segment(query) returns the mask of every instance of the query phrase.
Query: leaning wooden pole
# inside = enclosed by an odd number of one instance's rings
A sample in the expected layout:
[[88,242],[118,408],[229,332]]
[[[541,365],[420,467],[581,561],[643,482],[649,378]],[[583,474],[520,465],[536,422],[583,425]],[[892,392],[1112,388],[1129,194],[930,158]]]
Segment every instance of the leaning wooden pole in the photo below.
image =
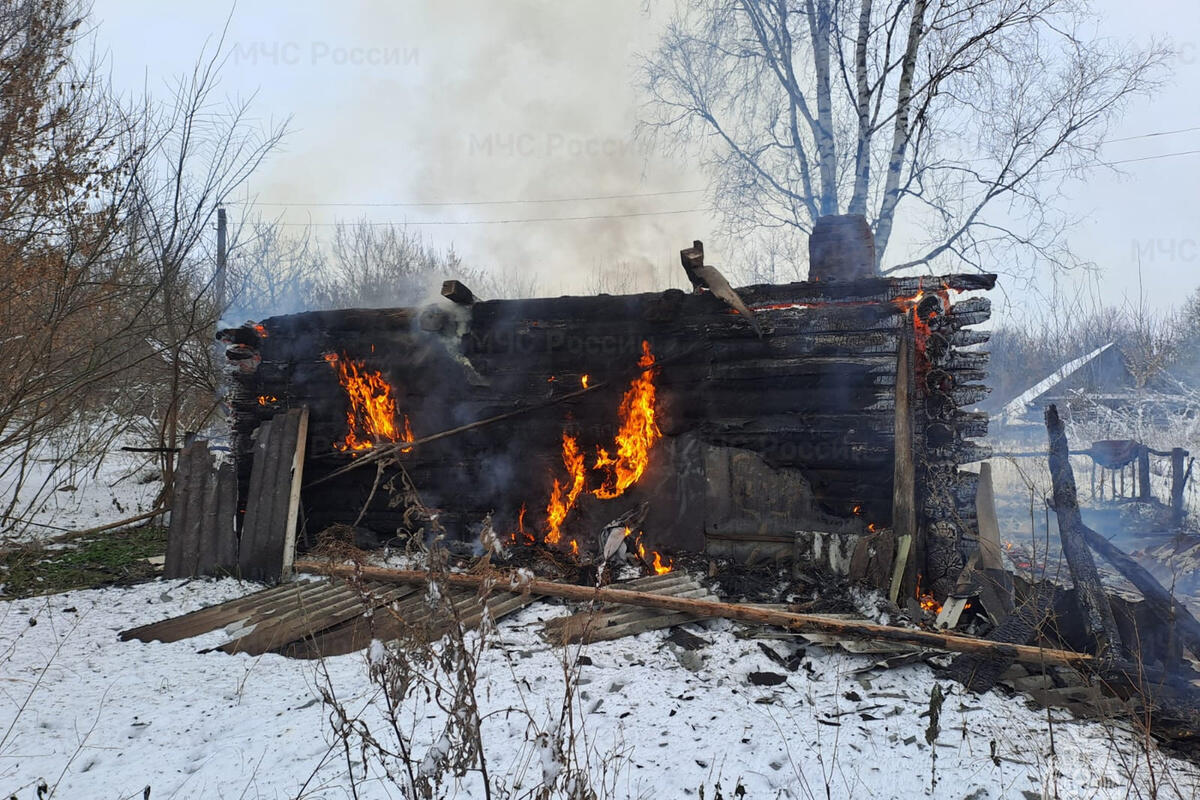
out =
[[1102,585],[1094,560],[1081,532],[1083,524],[1078,504],[1076,486],[1069,458],[1069,449],[1064,427],[1055,405],[1051,404],[1044,414],[1049,438],[1049,464],[1053,488],[1053,502],[1057,517],[1062,547],[1076,592],[1076,597],[1086,630],[1097,644],[1097,652],[1107,660],[1121,657],[1121,641],[1111,607]]
[[[580,586],[536,579],[511,571],[492,571],[485,573],[439,573],[432,580],[452,586],[477,589],[486,587],[508,592],[524,592],[585,602],[610,603],[683,612],[700,617],[721,618],[781,627],[800,632],[811,631],[852,638],[912,645],[951,652],[968,653],[987,658],[1008,658],[1023,663],[1081,668],[1097,666],[1099,661],[1092,655],[1030,646],[992,642],[982,639],[781,611],[757,606],[709,601],[617,589]],[[300,560],[294,565],[297,572],[390,583],[424,583],[431,580],[431,573],[419,570],[400,570],[363,566],[336,565]]]
[[1194,654],[1200,657],[1200,624],[1187,608],[1181,603],[1146,569],[1100,534],[1081,523],[1079,530],[1086,543],[1098,554],[1107,561],[1139,590],[1147,603],[1167,624],[1176,626],[1181,642]]

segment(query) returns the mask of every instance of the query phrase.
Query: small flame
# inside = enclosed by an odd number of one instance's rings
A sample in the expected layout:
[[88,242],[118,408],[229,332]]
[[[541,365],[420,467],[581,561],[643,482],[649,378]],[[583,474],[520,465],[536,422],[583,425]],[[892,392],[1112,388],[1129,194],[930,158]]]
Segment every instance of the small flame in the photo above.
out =
[[916,591],[916,597],[922,610],[937,616],[942,611],[942,604],[938,603],[932,594],[922,591],[921,582],[921,575],[918,576]]
[[397,410],[392,387],[383,377],[381,371],[368,371],[362,363],[329,352],[323,357],[337,371],[339,382],[349,399],[347,413],[347,434],[343,440],[334,444],[335,448],[342,451],[359,451],[372,449],[378,441],[414,441],[411,426],[407,416],[403,416],[403,429],[397,423]]
[[862,510],[862,505],[855,505],[853,509],[853,514],[860,517]]
[[878,532],[878,526],[874,523],[869,523],[867,526],[867,530],[870,532]]
[[570,542],[570,550],[573,556],[579,556],[579,548],[577,540],[573,539]]
[[278,398],[273,395],[260,395],[257,399],[258,404],[261,406],[266,406],[278,402]]
[[267,338],[269,334],[265,326],[259,323],[257,323],[252,326],[260,338]]
[[616,437],[617,451],[615,457],[603,448],[598,448],[595,469],[607,468],[609,473],[603,484],[592,492],[597,498],[608,499],[619,497],[641,477],[648,465],[650,450],[662,434],[656,420],[655,360],[648,341],[643,341],[639,365],[643,370],[640,376],[634,379],[622,399],[618,412],[622,425]]
[[588,374],[583,374],[581,380],[582,388],[587,389],[589,385],[589,379],[590,379]]
[[671,572],[673,568],[673,560],[669,560],[666,564],[662,564],[661,556],[657,551],[652,554],[654,555],[652,567],[657,575],[662,575]]

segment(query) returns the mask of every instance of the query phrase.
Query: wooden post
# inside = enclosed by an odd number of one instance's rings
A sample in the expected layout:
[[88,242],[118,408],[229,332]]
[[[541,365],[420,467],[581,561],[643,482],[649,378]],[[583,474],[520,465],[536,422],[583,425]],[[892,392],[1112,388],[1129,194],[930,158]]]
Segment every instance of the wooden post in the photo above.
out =
[[1170,505],[1173,525],[1178,526],[1182,525],[1184,517],[1184,503],[1183,499],[1185,484],[1185,462],[1188,452],[1182,448],[1173,448],[1171,452],[1171,460],[1172,464],[1171,473],[1172,480]]
[[1122,655],[1121,640],[1108,598],[1104,592],[1092,555],[1081,533],[1083,523],[1078,504],[1075,482],[1069,459],[1069,450],[1064,425],[1060,419],[1055,405],[1051,404],[1046,410],[1045,417],[1050,445],[1049,464],[1053,488],[1053,502],[1057,516],[1062,547],[1076,592],[1076,597],[1086,630],[1096,643],[1098,653],[1107,660],[1120,659]]
[[[892,527],[897,544],[895,549],[897,562],[894,575],[903,577],[898,581],[893,579],[888,598],[895,602],[902,592],[906,596],[915,595],[918,570],[924,557],[924,549],[917,535],[916,472],[914,436],[915,432],[912,409],[915,351],[915,342],[912,336],[907,334],[899,337],[895,385],[894,435],[894,467]],[[911,331],[911,325],[905,323],[904,331]]]
[[227,278],[226,274],[227,244],[227,227],[226,210],[222,208],[217,208],[217,241],[216,264],[214,287],[218,318],[223,315],[226,309],[227,297]]
[[1139,498],[1141,501],[1148,502],[1152,499],[1150,479],[1150,463],[1149,459],[1150,455],[1148,447],[1143,444],[1139,445],[1138,456],[1138,468]]

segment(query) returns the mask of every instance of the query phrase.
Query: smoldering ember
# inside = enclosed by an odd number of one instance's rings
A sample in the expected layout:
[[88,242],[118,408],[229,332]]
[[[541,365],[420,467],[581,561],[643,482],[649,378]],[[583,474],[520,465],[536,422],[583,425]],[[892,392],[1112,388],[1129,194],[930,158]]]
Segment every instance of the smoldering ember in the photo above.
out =
[[906,798],[1200,798],[1200,502],[1193,467],[1200,440],[1200,293],[1195,260],[1196,8],[1167,0],[1131,9],[1113,0],[849,3],[705,0],[660,4],[351,3],[349,7],[139,8],[113,0],[19,0],[0,10],[0,501],[0,796],[16,798]]

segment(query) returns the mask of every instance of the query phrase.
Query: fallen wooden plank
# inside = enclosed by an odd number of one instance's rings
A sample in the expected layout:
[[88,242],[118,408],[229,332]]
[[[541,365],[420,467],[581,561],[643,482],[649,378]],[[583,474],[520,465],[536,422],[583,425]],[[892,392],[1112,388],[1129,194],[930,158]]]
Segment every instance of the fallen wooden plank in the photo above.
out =
[[[588,602],[616,603],[678,611],[703,616],[724,618],[765,625],[774,625],[797,631],[810,630],[869,640],[897,642],[953,652],[970,653],[993,658],[1007,657],[1025,663],[1080,667],[1098,666],[1098,660],[1090,654],[995,642],[964,636],[893,627],[866,622],[850,622],[811,615],[760,608],[747,605],[679,598],[636,591],[570,585],[535,579],[516,572],[497,570],[485,573],[441,573],[436,576],[437,582],[452,586],[472,588],[491,587],[507,591],[524,592]],[[424,571],[346,566],[299,560],[295,565],[298,572],[344,577],[356,575],[372,581],[404,583],[427,583],[431,575]]]

